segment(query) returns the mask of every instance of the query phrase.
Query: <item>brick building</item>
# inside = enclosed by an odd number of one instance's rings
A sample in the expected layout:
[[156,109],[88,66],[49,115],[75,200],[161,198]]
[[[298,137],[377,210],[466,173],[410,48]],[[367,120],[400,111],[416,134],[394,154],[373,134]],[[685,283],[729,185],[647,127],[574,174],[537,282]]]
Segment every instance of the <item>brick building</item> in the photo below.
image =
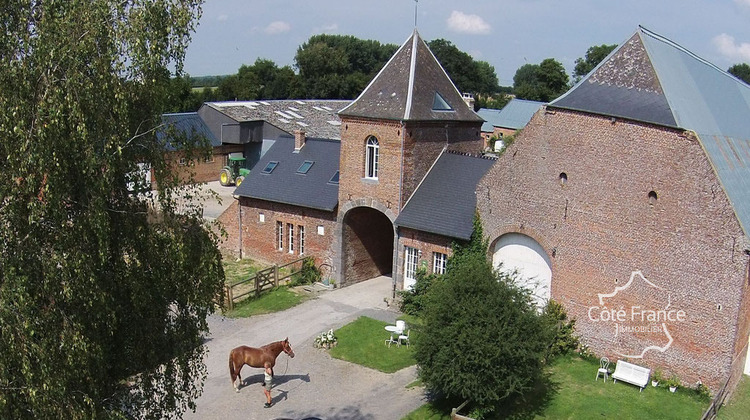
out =
[[241,253],[277,262],[309,254],[330,270],[326,274],[344,286],[384,274],[392,274],[394,289],[409,288],[419,265],[442,273],[452,242],[470,239],[474,211],[478,210],[491,245],[489,258],[505,269],[518,269],[526,286],[534,289],[540,305],[551,297],[562,303],[577,321],[578,332],[594,352],[677,374],[687,385],[701,381],[715,390],[730,376],[732,387],[746,367],[750,326],[750,239],[750,87],[670,41],[640,28],[573,89],[537,112],[516,140],[498,160],[482,157],[481,119],[468,106],[415,30],[358,98],[339,111],[339,138],[304,134],[280,136],[259,159],[256,168],[235,193],[239,202],[221,217]]
[[594,352],[676,374],[686,384],[693,385],[700,380],[716,391],[729,376],[735,384],[746,365],[750,319],[749,273],[750,267],[750,87],[667,39],[641,28],[575,87],[539,111],[478,186],[478,204],[495,263],[522,268],[542,299],[551,297],[562,303],[577,321],[577,330]]

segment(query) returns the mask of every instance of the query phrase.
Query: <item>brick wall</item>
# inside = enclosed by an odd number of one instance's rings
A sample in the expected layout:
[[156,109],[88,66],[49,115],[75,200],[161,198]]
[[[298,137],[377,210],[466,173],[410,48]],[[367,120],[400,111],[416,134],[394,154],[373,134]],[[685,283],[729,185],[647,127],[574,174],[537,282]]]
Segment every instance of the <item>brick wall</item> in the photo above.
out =
[[666,374],[675,373],[688,385],[700,379],[715,391],[743,356],[739,349],[747,344],[748,324],[747,280],[748,260],[744,234],[699,141],[691,134],[665,128],[560,110],[539,112],[478,186],[478,204],[485,232],[493,243],[506,232],[525,233],[540,242],[552,262],[552,297],[563,304],[577,321],[577,330],[596,353],[620,360],[623,354],[638,353],[648,345],[666,346],[669,338],[661,332],[614,334],[615,324],[590,315],[590,308],[600,306],[598,294],[606,294],[626,285],[634,269],[660,288],[655,288],[638,279],[627,290],[608,301],[612,308],[629,308],[632,316],[633,306],[684,310],[685,320],[666,323],[674,341],[666,351],[647,350],[643,359],[630,358],[632,362],[662,369]]
[[[360,198],[372,198],[381,202],[398,213],[444,148],[469,153],[479,153],[484,148],[479,123],[412,122],[402,123],[398,121],[373,120],[342,117],[342,140],[340,162],[339,204]],[[364,179],[366,141],[369,136],[375,136],[379,142],[379,172],[377,180]]]
[[420,251],[419,260],[419,266],[426,268],[427,273],[433,273],[433,253],[442,253],[448,256],[452,255],[452,251],[451,247],[453,239],[442,236],[401,227],[399,230],[398,253],[398,268],[393,268],[399,273],[393,273],[396,280],[396,290],[403,290],[404,258],[404,247],[407,246],[414,248]]
[[225,145],[213,148],[212,155],[209,159],[198,158],[191,161],[185,160],[183,152],[169,152],[166,157],[167,163],[179,177],[181,181],[189,181],[192,173],[194,183],[203,183],[207,182],[218,181],[220,172],[225,165],[228,153],[243,152],[243,145]]
[[[295,260],[304,255],[315,256],[316,266],[324,262],[330,263],[330,251],[336,224],[336,212],[330,212],[253,199],[240,197],[242,228],[240,233],[237,229],[238,223],[230,220],[239,220],[240,216],[235,209],[232,215],[229,210],[223,214],[220,219],[227,227],[228,233],[236,237],[236,242],[228,242],[229,247],[235,243],[239,244],[239,238],[241,233],[242,256],[256,258],[273,263],[285,263]],[[281,250],[278,245],[277,230],[277,222],[281,222],[283,227],[283,236]],[[292,224],[294,229],[293,252],[290,252],[288,224]],[[304,227],[304,253],[300,255],[300,226]],[[321,236],[318,231],[319,225],[323,228]],[[260,220],[263,213],[263,221]]]
[[342,233],[342,239],[344,243],[342,261],[342,287],[370,279],[377,276],[390,274],[392,270],[394,233],[391,221],[383,214],[369,207],[357,207],[347,212],[343,220]]

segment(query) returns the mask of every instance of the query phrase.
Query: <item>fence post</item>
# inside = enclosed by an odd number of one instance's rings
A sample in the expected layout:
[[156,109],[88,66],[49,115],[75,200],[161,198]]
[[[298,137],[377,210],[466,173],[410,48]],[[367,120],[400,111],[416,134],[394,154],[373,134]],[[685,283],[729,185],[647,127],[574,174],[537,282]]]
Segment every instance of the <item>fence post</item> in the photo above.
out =
[[274,286],[277,287],[279,286],[279,266],[276,264],[274,264]]
[[224,287],[226,288],[227,304],[229,310],[233,310],[233,295],[231,286],[227,285]]

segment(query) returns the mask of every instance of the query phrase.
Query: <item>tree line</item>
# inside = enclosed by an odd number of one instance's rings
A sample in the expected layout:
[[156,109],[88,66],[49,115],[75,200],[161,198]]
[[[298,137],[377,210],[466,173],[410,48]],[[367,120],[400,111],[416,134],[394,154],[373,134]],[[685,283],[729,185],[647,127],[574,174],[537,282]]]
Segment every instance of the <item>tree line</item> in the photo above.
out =
[[[313,36],[298,48],[294,58],[294,66],[278,66],[271,60],[260,58],[251,65],[242,65],[236,74],[224,76],[208,76],[194,78],[187,75],[172,79],[168,104],[169,112],[196,111],[204,102],[215,101],[276,99],[355,99],[399,47],[394,44],[382,44],[377,41],[359,39],[353,36],[323,34]],[[453,81],[460,92],[470,92],[476,97],[475,108],[502,108],[512,96],[522,99],[549,102],[560,96],[597,66],[618,45],[606,44],[591,46],[583,56],[576,59],[571,79],[558,59],[548,58],[537,64],[525,64],[516,70],[512,86],[500,87],[494,67],[485,61],[476,60],[445,39],[437,39],[427,43],[431,50]],[[728,72],[750,84],[750,65],[742,63],[729,67]]]

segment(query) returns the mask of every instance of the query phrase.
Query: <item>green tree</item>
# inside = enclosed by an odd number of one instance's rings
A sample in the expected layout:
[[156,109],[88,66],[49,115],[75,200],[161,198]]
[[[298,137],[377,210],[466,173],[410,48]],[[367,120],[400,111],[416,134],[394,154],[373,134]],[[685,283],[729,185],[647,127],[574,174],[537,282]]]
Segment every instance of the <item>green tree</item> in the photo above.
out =
[[469,252],[453,257],[453,261],[443,278],[433,282],[427,296],[427,303],[422,311],[423,326],[415,337],[415,357],[419,365],[420,376],[429,390],[457,402],[469,400],[474,408],[484,412],[491,411],[507,398],[522,395],[531,389],[543,376],[542,362],[547,346],[548,335],[527,291],[516,285],[512,277],[495,272],[483,253]]
[[[178,137],[156,137],[170,84],[169,67],[181,73],[185,49],[200,11],[200,2],[86,0],[44,1],[8,0],[3,5],[3,29],[0,33],[0,217],[0,418],[174,418],[193,406],[205,378],[203,337],[207,330],[206,319],[222,289],[224,276],[214,238],[203,224],[199,208],[189,206],[178,213],[176,178],[165,161],[165,139],[189,158],[204,151],[205,141],[196,146]],[[138,163],[149,164],[160,187],[158,196],[137,189],[134,176]]]
[[491,411],[507,398],[522,395],[533,387],[543,376],[542,362],[548,347],[550,332],[533,304],[530,292],[518,286],[514,277],[494,270],[487,256],[488,241],[484,237],[479,217],[475,215],[473,236],[467,243],[455,244],[444,275],[432,281],[426,296],[421,313],[424,325],[415,337],[415,357],[420,367],[420,376],[428,389],[452,400],[469,400],[474,408],[484,412]]
[[353,36],[331,35],[324,34],[313,36],[299,47],[295,56],[295,62],[299,72],[302,96],[309,98],[324,99],[353,99],[360,93],[394,53],[397,46],[390,44],[381,44],[377,41],[367,40],[361,40]]
[[494,68],[489,63],[482,61],[475,61],[469,54],[462,51],[450,42],[444,39],[436,39],[428,43],[429,48],[443,67],[460,92],[469,92],[477,94],[493,94],[499,91],[498,80]]
[[573,74],[575,84],[590,72],[608,55],[617,47],[617,44],[603,44],[598,46],[591,46],[586,52],[584,57],[580,57],[575,60],[575,65]]
[[514,76],[514,91],[517,97],[521,99],[533,100],[547,102],[551,101],[564,93],[568,88],[569,77],[561,63],[554,59],[550,58],[544,60],[539,64],[526,64],[519,68]]
[[732,66],[728,69],[728,72],[746,83],[750,85],[750,66],[746,63],[739,63],[741,64],[736,64]]

